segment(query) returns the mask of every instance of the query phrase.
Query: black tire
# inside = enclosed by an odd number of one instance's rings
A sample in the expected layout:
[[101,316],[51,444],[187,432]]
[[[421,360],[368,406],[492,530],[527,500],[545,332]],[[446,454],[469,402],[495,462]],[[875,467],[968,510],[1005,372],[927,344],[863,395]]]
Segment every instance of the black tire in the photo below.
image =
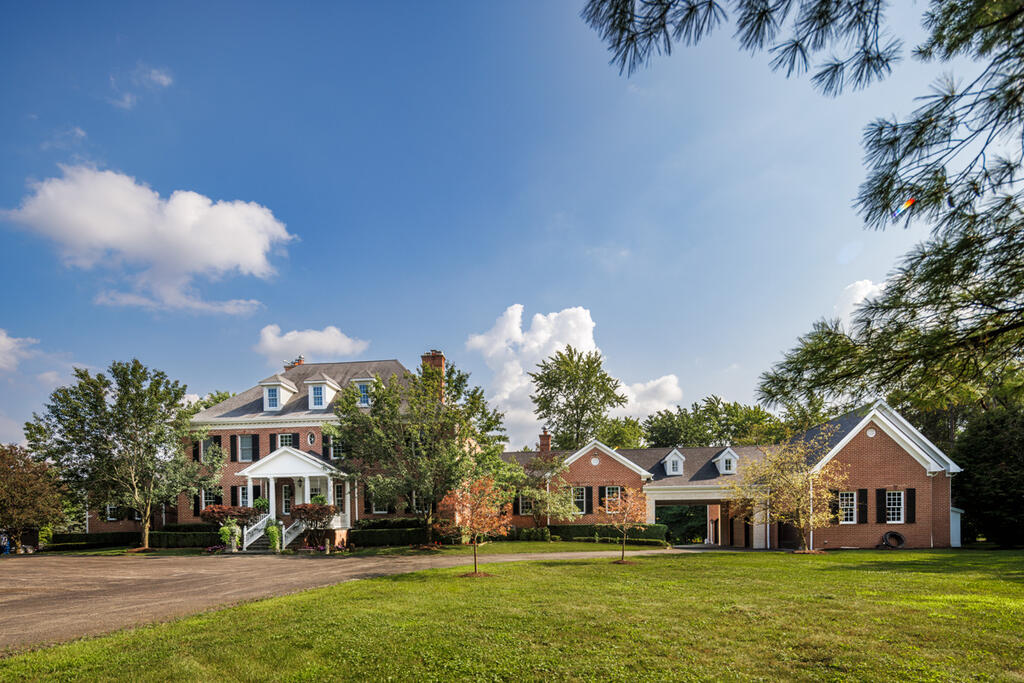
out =
[[887,546],[895,548],[902,548],[905,543],[905,539],[903,535],[894,531],[889,531],[884,534],[883,541]]

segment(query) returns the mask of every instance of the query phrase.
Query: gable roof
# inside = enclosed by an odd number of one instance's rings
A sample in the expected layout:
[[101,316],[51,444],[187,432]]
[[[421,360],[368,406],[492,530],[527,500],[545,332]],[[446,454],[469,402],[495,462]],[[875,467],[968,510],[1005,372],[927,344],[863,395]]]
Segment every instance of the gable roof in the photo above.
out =
[[[257,477],[269,474],[276,476],[285,476],[311,474],[343,474],[339,469],[321,458],[289,446],[283,446],[266,456],[259,459],[238,472],[236,476],[248,476]],[[281,460],[288,464],[281,470]]]
[[[275,421],[293,419],[323,420],[332,416],[330,409],[310,409],[308,393],[304,391],[297,391],[276,411],[263,411],[263,388],[258,384],[196,414],[191,421],[195,424],[209,424],[256,421],[262,420]],[[378,376],[386,379],[393,375],[403,376],[408,371],[397,359],[386,360],[342,362],[336,363],[306,363],[275,374],[260,382],[278,382],[278,377],[294,387],[304,384],[307,379],[324,377],[344,388],[350,381]]]

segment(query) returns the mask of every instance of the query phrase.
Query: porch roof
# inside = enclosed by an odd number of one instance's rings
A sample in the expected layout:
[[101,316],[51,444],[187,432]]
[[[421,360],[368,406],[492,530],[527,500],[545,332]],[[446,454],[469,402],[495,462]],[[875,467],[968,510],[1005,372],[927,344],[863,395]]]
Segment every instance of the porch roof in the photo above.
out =
[[332,476],[337,477],[347,476],[343,471],[321,459],[290,446],[282,446],[267,456],[260,459],[237,473],[238,476],[254,478],[273,477]]

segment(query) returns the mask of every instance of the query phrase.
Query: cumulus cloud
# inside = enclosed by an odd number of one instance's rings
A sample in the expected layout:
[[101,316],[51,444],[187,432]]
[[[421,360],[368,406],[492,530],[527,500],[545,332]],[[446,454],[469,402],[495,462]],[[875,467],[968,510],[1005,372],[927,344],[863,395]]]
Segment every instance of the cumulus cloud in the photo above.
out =
[[103,291],[96,300],[105,304],[214,313],[240,314],[252,311],[260,302],[250,299],[211,302],[202,300],[194,291],[193,280],[198,276],[214,279],[233,275],[252,276],[266,280],[275,272],[267,257],[271,249],[294,238],[268,208],[254,202],[216,201],[194,191],[178,190],[165,198],[129,175],[83,166],[62,166],[63,175],[36,183],[17,209],[0,213],[14,222],[55,242],[67,266],[82,268],[119,268],[131,284],[130,291]]
[[271,324],[261,329],[258,342],[253,349],[265,356],[271,365],[277,365],[300,354],[327,360],[345,356],[357,355],[365,350],[369,345],[368,341],[352,338],[342,332],[336,326],[328,326],[321,330],[310,329],[302,330],[293,330],[283,334],[279,325]]
[[140,64],[137,68],[133,75],[133,80],[136,84],[150,87],[165,88],[173,84],[173,78],[169,70],[165,68],[156,68]]
[[885,283],[875,283],[868,279],[864,279],[852,283],[844,288],[834,308],[834,316],[840,320],[846,330],[850,331],[857,306],[869,299],[876,297],[882,293],[885,287]]
[[38,340],[31,338],[19,338],[10,336],[5,329],[0,328],[0,371],[9,372],[16,370],[20,361],[33,355],[33,351],[30,347],[38,344]]
[[[523,305],[515,304],[506,309],[487,332],[469,335],[466,344],[467,350],[480,353],[492,374],[486,393],[493,404],[505,412],[505,423],[512,448],[535,443],[540,427],[529,398],[532,388],[528,373],[534,371],[539,362],[569,345],[583,351],[599,351],[594,338],[595,324],[588,309],[581,307],[567,308],[557,312],[533,315],[527,328],[523,324]],[[615,411],[616,415],[645,416],[651,412],[674,405],[683,397],[676,375],[666,375],[653,380],[631,384],[623,383],[623,390],[628,399],[627,405]]]

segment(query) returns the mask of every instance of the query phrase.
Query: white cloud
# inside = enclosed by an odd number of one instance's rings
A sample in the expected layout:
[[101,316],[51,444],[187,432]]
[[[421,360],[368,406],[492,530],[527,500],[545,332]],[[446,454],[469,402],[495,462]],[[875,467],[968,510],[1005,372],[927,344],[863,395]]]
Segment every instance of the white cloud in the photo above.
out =
[[[539,362],[570,345],[582,351],[599,351],[594,339],[594,322],[588,308],[574,307],[546,314],[534,314],[527,329],[523,327],[523,306],[515,303],[503,312],[488,331],[468,336],[466,350],[479,352],[493,374],[487,389],[489,400],[504,412],[510,447],[517,448],[525,444],[535,444],[541,426],[534,413],[530,395],[532,387],[528,373],[534,371]],[[618,415],[645,416],[651,412],[674,405],[683,397],[676,375],[667,375],[651,381],[622,385],[629,402],[614,412]]]
[[321,330],[310,329],[304,330],[292,330],[282,335],[280,326],[272,324],[261,328],[259,342],[254,346],[254,350],[265,356],[271,365],[277,365],[300,354],[326,360],[332,360],[338,357],[355,355],[364,351],[370,342],[347,336],[334,326],[328,326]]
[[56,242],[67,265],[85,269],[121,267],[131,283],[130,291],[104,291],[97,298],[98,303],[203,312],[237,314],[251,312],[260,302],[251,299],[205,302],[193,291],[193,279],[200,276],[213,279],[236,274],[267,279],[275,273],[266,256],[275,245],[284,244],[294,238],[267,207],[249,201],[214,201],[193,191],[177,190],[166,199],[129,175],[82,166],[62,166],[63,175],[36,183],[19,208],[0,215]]
[[120,93],[115,97],[108,98],[108,102],[116,107],[126,110],[130,110],[134,108],[137,103],[137,98],[134,94],[127,92]]
[[86,132],[81,128],[76,125],[68,129],[56,132],[49,140],[44,141],[41,145],[41,149],[46,150],[53,149],[68,150],[83,142],[87,136]]
[[137,84],[152,87],[159,87],[166,88],[173,84],[173,78],[169,70],[165,68],[156,68],[143,65],[139,65],[133,75],[133,79]]
[[16,370],[20,361],[33,355],[33,351],[29,347],[38,344],[38,340],[31,338],[19,338],[9,336],[5,329],[0,328],[0,371],[12,372]]
[[24,436],[23,424],[12,419],[0,412],[0,443],[12,443],[25,446],[27,442]]
[[863,279],[846,286],[834,307],[834,316],[840,320],[846,330],[850,330],[857,306],[866,300],[873,298],[882,293],[885,287],[885,283],[875,283],[868,279]]
[[40,373],[36,376],[37,380],[44,386],[48,388],[54,387],[60,384],[60,372],[53,370]]

